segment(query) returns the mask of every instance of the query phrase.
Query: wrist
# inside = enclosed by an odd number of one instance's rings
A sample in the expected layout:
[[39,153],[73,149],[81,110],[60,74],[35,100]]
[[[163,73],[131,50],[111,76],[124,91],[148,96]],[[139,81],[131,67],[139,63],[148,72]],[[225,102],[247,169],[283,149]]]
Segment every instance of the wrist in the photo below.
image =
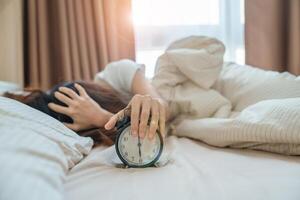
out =
[[104,127],[104,126],[109,120],[113,115],[113,114],[106,110],[102,109],[94,118],[94,122],[92,123],[93,125],[94,126],[98,128],[100,128]]

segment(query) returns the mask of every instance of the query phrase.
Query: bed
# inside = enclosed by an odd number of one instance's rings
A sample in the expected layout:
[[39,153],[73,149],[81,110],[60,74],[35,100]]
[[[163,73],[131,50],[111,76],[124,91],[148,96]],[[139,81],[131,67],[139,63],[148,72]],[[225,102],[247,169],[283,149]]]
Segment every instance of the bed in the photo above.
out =
[[189,200],[200,199],[215,200],[236,200],[240,199],[255,200],[263,200],[267,199],[278,200],[286,199],[293,200],[300,199],[300,157],[288,157],[259,151],[215,148],[196,141],[184,138],[178,138],[173,136],[167,140],[169,147],[172,146],[172,154],[170,163],[161,168],[135,169],[124,169],[116,168],[111,162],[114,152],[113,147],[109,148],[100,147],[92,150],[88,157],[78,164],[68,173],[67,180],[65,184],[65,197],[69,200],[77,200],[86,199],[93,200],[100,199],[113,200],[122,199],[126,200],[137,199],[151,200],[156,199]]
[[[44,114],[25,105],[0,96],[0,200],[63,200],[104,199],[108,200],[147,199],[151,200],[170,199],[174,200],[181,199],[237,200],[242,199],[249,200],[276,199],[300,200],[300,156],[290,156],[248,149],[244,146],[229,148],[217,148],[200,141],[177,136],[171,136],[167,139],[163,157],[169,161],[165,166],[157,168],[135,169],[126,169],[118,167],[119,161],[115,153],[114,146],[109,147],[101,146],[92,149],[92,142],[90,138],[82,138],[56,120]],[[279,94],[278,90],[282,89],[280,93],[290,97],[300,97],[299,91],[300,78],[291,75],[267,72],[233,64],[228,64],[214,88],[219,88],[223,95],[227,96],[233,103],[237,112],[258,101],[269,99],[274,94]],[[281,84],[286,81],[294,83],[295,93],[283,89],[284,84],[272,89],[273,82],[267,82],[267,78],[274,79]],[[249,87],[245,88],[251,80],[249,72],[255,70],[252,76],[257,78],[259,74],[267,74],[265,79],[259,79]],[[237,82],[243,83],[238,87],[241,91],[232,93],[229,86]],[[257,95],[250,100],[244,96],[254,91],[265,95]],[[274,92],[265,93],[263,89]],[[235,71],[228,72],[229,67]],[[280,95],[275,98],[285,98]],[[300,128],[296,131],[300,134]],[[269,85],[260,87],[265,84]]]
[[7,91],[13,91],[20,90],[21,87],[14,83],[9,82],[5,81],[0,81],[0,96]]

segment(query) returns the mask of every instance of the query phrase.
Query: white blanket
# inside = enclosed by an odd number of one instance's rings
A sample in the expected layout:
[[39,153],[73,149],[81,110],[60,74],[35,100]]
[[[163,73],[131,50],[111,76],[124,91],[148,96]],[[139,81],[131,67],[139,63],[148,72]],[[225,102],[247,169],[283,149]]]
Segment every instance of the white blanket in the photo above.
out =
[[291,155],[300,155],[300,98],[294,98],[292,99],[288,99],[266,100],[250,106],[241,112],[237,117],[228,119],[222,119],[210,118],[194,120],[185,120],[181,121],[174,131],[175,135],[189,137],[201,140],[211,145],[222,147],[247,148],[267,151]]
[[208,144],[220,147],[249,148],[262,150],[291,155],[300,155],[300,80],[296,77],[287,73],[282,74],[274,72],[268,72],[246,66],[238,67],[225,65],[220,75],[220,71],[223,61],[224,46],[217,40],[204,37],[189,37],[172,44],[158,60],[156,68],[156,75],[153,80],[153,84],[164,98],[169,101],[172,114],[178,119],[173,124],[173,135],[184,136],[200,140]]
[[63,185],[67,171],[80,161],[83,157],[89,153],[93,144],[92,139],[81,137],[63,125],[63,124],[51,117],[22,103],[6,98],[0,96],[0,200],[60,200],[64,199],[64,194]]
[[211,88],[219,76],[223,63],[223,57],[225,49],[223,44],[219,41],[215,39],[204,37],[199,37],[193,36],[176,42],[172,44],[163,55],[158,58],[155,76],[152,81],[152,83],[156,88],[162,97],[163,97],[169,102],[172,118],[179,115],[191,118],[218,117],[225,117],[229,116],[231,109],[231,103],[218,92]]

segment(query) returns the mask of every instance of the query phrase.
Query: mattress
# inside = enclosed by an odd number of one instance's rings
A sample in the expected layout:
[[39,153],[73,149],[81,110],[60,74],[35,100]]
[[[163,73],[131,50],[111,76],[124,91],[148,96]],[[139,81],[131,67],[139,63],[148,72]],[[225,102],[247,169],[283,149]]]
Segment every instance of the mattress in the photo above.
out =
[[300,200],[300,157],[286,156],[258,151],[239,149],[215,148],[193,140],[185,138],[179,138],[172,136],[167,139],[164,157],[169,159],[168,164],[163,167],[157,168],[136,169],[130,168],[127,169],[115,167],[117,162],[114,146],[110,147],[98,147],[92,150],[92,152],[69,172],[65,185],[65,198],[68,200],[80,200],[85,199],[94,200],[98,199],[115,200],[130,200],[134,199],[153,200],[167,199],[178,200],[200,199],[219,200],[251,199],[260,200],[270,199],[274,200],[278,199]]

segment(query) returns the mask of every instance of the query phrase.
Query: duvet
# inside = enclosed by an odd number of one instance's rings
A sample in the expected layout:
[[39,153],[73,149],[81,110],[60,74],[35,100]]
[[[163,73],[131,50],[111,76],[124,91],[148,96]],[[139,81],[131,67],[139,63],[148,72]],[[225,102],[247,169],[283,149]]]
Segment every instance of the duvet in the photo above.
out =
[[163,55],[158,58],[156,69],[156,74],[153,80],[153,84],[164,98],[168,100],[172,113],[177,117],[171,125],[173,135],[189,137],[200,140],[208,144],[219,147],[248,148],[273,152],[290,155],[300,155],[300,78],[287,73],[281,73],[261,70],[248,66],[229,63],[223,63],[224,45],[216,39],[198,36],[193,36],[174,42]]

